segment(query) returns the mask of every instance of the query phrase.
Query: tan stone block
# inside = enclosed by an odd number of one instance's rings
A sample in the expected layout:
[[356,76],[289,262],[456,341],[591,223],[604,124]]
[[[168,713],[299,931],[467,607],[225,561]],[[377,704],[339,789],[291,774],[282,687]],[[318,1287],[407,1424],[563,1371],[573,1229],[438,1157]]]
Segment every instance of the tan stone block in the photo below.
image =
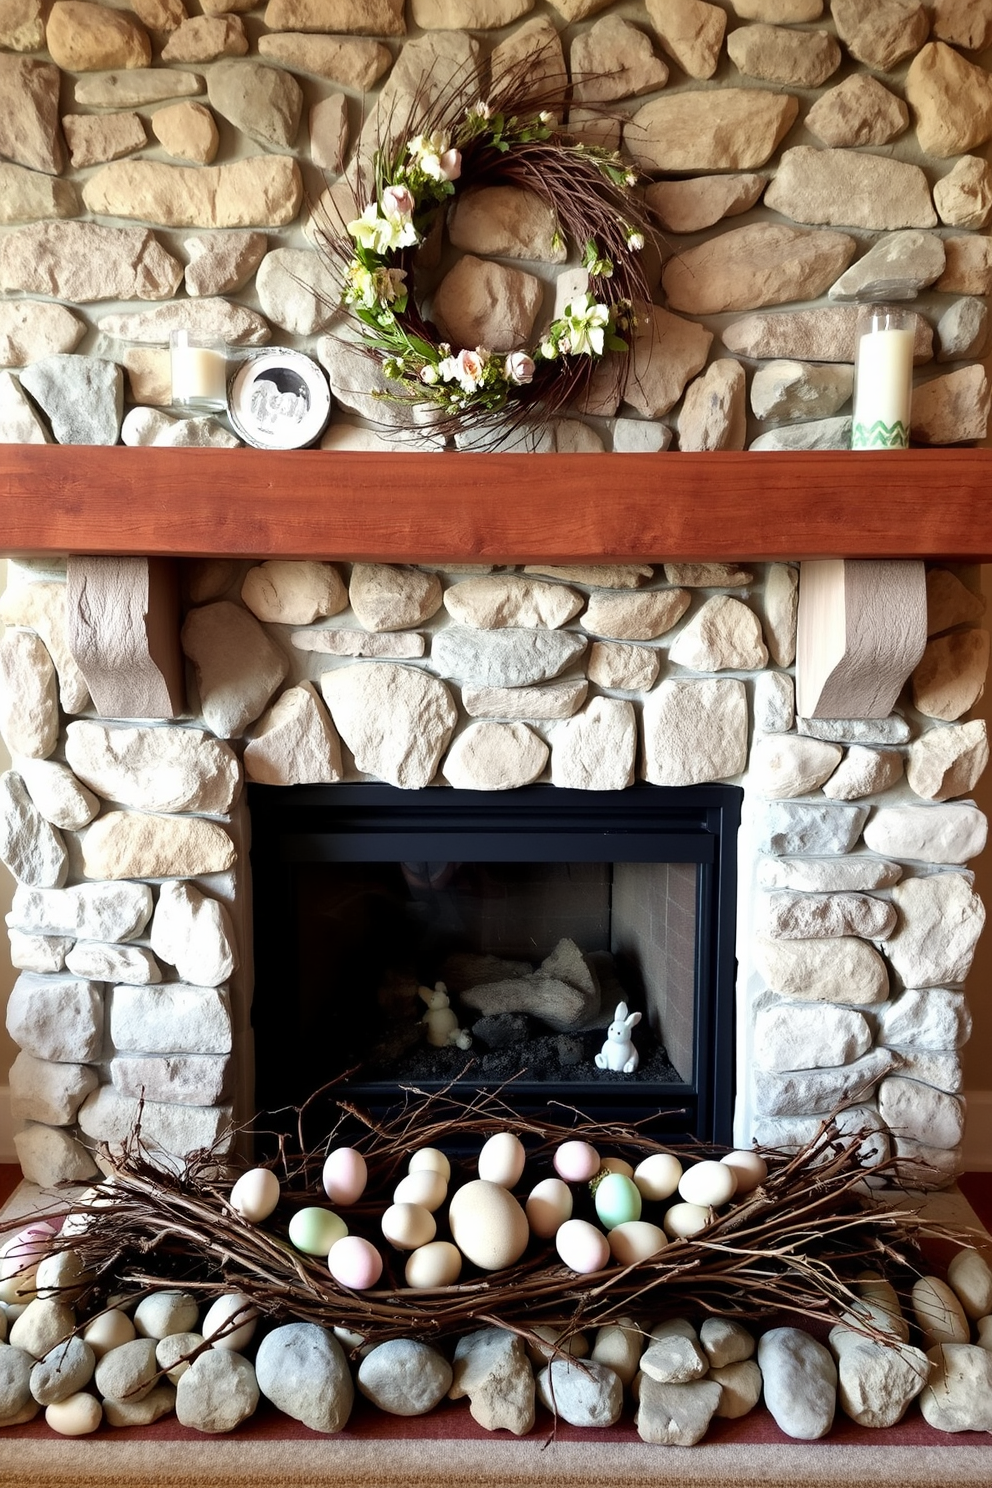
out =
[[111,811],[87,828],[81,839],[83,871],[88,879],[192,878],[228,870],[235,862],[238,854],[226,829],[219,824],[202,818],[154,815],[130,811]]
[[404,0],[269,0],[264,15],[264,24],[269,31],[291,31],[339,33],[355,33],[367,35],[400,36],[405,35]]
[[602,592],[592,594],[580,623],[588,632],[618,640],[651,640],[669,631],[687,610],[691,596],[683,589],[668,589],[635,594]]
[[590,648],[588,667],[589,679],[599,687],[626,691],[647,692],[652,688],[660,670],[660,657],[657,649],[608,641],[596,641]]
[[172,227],[273,227],[286,225],[296,219],[304,196],[299,164],[290,156],[270,154],[199,169],[146,160],[113,162],[88,179],[83,190],[84,203],[95,214],[138,219]]
[[45,60],[0,54],[0,96],[5,101],[0,116],[0,155],[22,166],[56,175],[61,174],[65,164],[65,144],[59,121],[60,91],[60,73],[58,67]]
[[154,135],[171,156],[201,164],[208,164],[215,158],[219,144],[219,132],[211,111],[203,105],[192,101],[183,101],[158,110],[153,114],[151,122]]
[[728,55],[742,74],[762,80],[795,87],[812,88],[821,86],[840,66],[841,50],[834,37],[823,31],[799,31],[761,23],[733,30],[727,39]]
[[542,774],[550,753],[548,746],[535,732],[523,723],[485,721],[471,724],[454,739],[443,762],[442,771],[449,784],[457,788],[492,791],[519,788],[533,783]]
[[571,44],[570,59],[573,81],[573,98],[579,103],[606,103],[662,89],[668,81],[669,69],[655,54],[649,37],[618,15],[611,15],[599,20],[587,31],[575,37]]
[[136,113],[127,112],[108,116],[73,114],[63,116],[62,123],[68,143],[73,167],[80,169],[122,157],[144,147],[147,141],[144,125]]
[[392,66],[392,55],[383,44],[371,40],[311,35],[303,32],[262,35],[258,43],[258,55],[300,72],[326,79],[358,92],[368,91]]
[[905,77],[905,94],[915,116],[917,138],[922,151],[940,157],[950,157],[966,153],[983,143],[992,135],[992,80],[985,70],[968,61],[944,42],[928,42],[911,61]]
[[86,0],[54,0],[46,26],[46,45],[55,63],[68,72],[106,71],[117,68],[144,68],[151,62],[151,43],[146,31],[132,16]]
[[645,192],[645,202],[667,231],[678,233],[697,232],[714,225],[722,219],[748,211],[757,202],[770,177],[753,173],[734,174],[658,182],[648,186]]
[[154,347],[125,347],[122,358],[130,388],[131,401],[138,404],[164,407],[172,404],[171,362],[168,350]]
[[172,33],[161,53],[161,60],[165,62],[194,63],[211,62],[223,57],[237,57],[247,55],[249,45],[243,23],[237,15],[225,15],[215,16],[197,16],[184,20]]
[[729,89],[693,90],[653,100],[637,111],[624,129],[624,141],[638,168],[650,172],[703,172],[711,170],[754,170],[767,163],[798,115],[798,100],[793,96],[756,88]]
[[909,109],[903,101],[870,75],[855,73],[816,99],[806,116],[806,127],[825,144],[832,147],[851,147],[863,145],[883,145],[901,134],[909,127]]
[[869,7],[857,0],[831,0],[831,11],[838,35],[854,58],[876,71],[890,72],[904,59],[913,55],[926,41],[929,31],[929,21],[924,7],[915,0],[873,0]]
[[715,73],[727,24],[727,13],[719,7],[700,0],[647,0],[648,15],[663,48],[691,78],[708,79]]
[[678,419],[679,448],[684,452],[703,452],[721,450],[741,450],[745,447],[747,423],[746,384],[744,369],[735,359],[721,358],[708,366],[703,374],[687,387]]
[[45,32],[42,0],[0,0],[0,46],[15,52],[30,52],[41,51],[45,44]]
[[984,367],[977,363],[931,379],[914,388],[911,412],[911,442],[929,445],[944,445],[984,440],[988,429],[992,394]]

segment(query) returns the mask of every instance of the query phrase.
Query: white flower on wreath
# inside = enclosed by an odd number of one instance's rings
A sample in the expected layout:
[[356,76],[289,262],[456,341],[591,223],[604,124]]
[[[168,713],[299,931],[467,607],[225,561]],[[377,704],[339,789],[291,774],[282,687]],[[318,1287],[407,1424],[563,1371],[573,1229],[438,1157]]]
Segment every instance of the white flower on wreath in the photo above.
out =
[[418,234],[409,217],[396,216],[388,217],[380,215],[378,202],[373,201],[365,208],[360,217],[347,225],[347,230],[359,245],[380,256],[395,249],[415,245],[418,241]]
[[506,357],[504,365],[504,375],[509,383],[519,386],[529,384],[533,379],[535,371],[535,364],[533,360],[526,352],[518,350],[512,352]]
[[357,260],[353,260],[348,270],[349,289],[348,300],[362,308],[374,309],[382,305],[391,305],[405,290],[406,271],[401,269],[380,268],[375,270],[369,270]]
[[[574,355],[585,354],[602,356],[604,351],[605,332],[609,322],[609,310],[605,304],[594,301],[588,293],[570,301],[566,308],[564,322],[567,329],[568,353]],[[561,350],[566,351],[564,340],[560,344]]]
[[438,371],[444,382],[457,382],[466,394],[473,394],[480,385],[486,367],[486,354],[479,349],[474,351],[463,349],[454,357],[447,357],[439,363]]
[[450,146],[450,137],[446,132],[441,131],[430,134],[419,135],[410,141],[408,150],[415,163],[425,175],[436,181],[453,181],[458,179],[461,173],[461,152]]

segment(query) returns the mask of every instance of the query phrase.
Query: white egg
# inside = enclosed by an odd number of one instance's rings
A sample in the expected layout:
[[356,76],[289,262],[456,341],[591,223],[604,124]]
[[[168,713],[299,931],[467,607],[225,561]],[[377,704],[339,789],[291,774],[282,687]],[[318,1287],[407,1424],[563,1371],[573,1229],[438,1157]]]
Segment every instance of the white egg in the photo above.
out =
[[269,1217],[277,1206],[281,1191],[279,1180],[270,1169],[260,1167],[249,1170],[240,1176],[231,1190],[230,1199],[231,1207],[247,1222],[257,1224]]
[[478,1160],[478,1175],[480,1179],[496,1183],[507,1188],[512,1188],[522,1176],[526,1158],[524,1146],[518,1137],[508,1132],[498,1132],[487,1139],[480,1152]]
[[399,1181],[393,1193],[393,1204],[413,1204],[433,1212],[442,1206],[447,1197],[447,1183],[440,1173],[429,1169],[420,1169],[408,1174]]
[[450,1163],[446,1155],[438,1149],[430,1148],[422,1148],[414,1152],[409,1159],[408,1169],[410,1173],[424,1169],[428,1169],[439,1173],[446,1182],[450,1182],[451,1170]]
[[[244,1293],[234,1292],[219,1296],[205,1313],[200,1331],[212,1347],[242,1352],[250,1341],[256,1329],[259,1313],[249,1298]],[[234,1321],[233,1327],[227,1326]]]
[[622,1265],[634,1264],[649,1259],[667,1246],[668,1238],[659,1226],[643,1220],[635,1220],[619,1224],[610,1231],[608,1241],[611,1254]]
[[768,1173],[767,1162],[754,1150],[735,1150],[725,1155],[720,1161],[733,1169],[737,1178],[737,1194],[741,1196],[751,1192],[766,1180]]
[[555,1245],[559,1256],[565,1266],[576,1273],[585,1275],[600,1271],[609,1263],[610,1249],[606,1235],[586,1220],[572,1218],[565,1222],[558,1230],[555,1236]]
[[395,1203],[386,1209],[380,1222],[383,1235],[396,1250],[411,1251],[432,1241],[436,1234],[436,1222],[432,1213],[422,1206],[409,1203]]
[[734,1195],[737,1185],[736,1175],[732,1168],[717,1160],[704,1160],[685,1170],[679,1182],[678,1191],[683,1200],[693,1204],[718,1208],[727,1203]]
[[710,1222],[710,1209],[687,1201],[672,1205],[664,1216],[663,1225],[666,1234],[672,1239],[687,1238],[700,1231]]
[[654,1153],[645,1158],[635,1167],[633,1178],[644,1199],[651,1201],[661,1201],[668,1198],[676,1191],[683,1171],[681,1163],[677,1157],[668,1153]]
[[547,1178],[537,1183],[526,1200],[525,1211],[530,1228],[534,1235],[542,1239],[552,1239],[560,1226],[571,1218],[573,1205],[572,1192],[566,1183],[558,1178]]
[[453,1285],[461,1274],[462,1257],[456,1246],[446,1240],[434,1240],[413,1251],[408,1258],[405,1267],[405,1279],[408,1286],[415,1289],[431,1289]]

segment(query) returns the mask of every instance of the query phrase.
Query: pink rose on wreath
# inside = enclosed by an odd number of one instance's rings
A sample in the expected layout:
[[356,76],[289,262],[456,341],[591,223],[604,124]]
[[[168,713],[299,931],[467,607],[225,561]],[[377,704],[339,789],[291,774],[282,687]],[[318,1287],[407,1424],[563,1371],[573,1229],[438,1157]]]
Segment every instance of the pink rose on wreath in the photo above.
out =
[[504,365],[504,374],[508,382],[518,386],[528,384],[533,380],[535,369],[535,364],[533,360],[525,351],[514,351],[507,356]]
[[389,219],[406,219],[411,216],[416,206],[416,202],[412,192],[405,185],[392,185],[387,187],[381,192],[380,205],[383,216]]
[[462,349],[455,360],[457,369],[456,376],[465,392],[471,393],[476,390],[481,381],[485,366],[485,354],[478,350],[474,351]]

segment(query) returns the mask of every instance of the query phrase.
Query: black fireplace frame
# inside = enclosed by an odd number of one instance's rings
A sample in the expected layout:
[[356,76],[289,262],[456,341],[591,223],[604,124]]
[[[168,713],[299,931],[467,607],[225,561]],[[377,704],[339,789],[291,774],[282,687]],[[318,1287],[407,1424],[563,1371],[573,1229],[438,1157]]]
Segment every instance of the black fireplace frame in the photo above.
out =
[[[658,1104],[635,1111],[626,1104],[617,1084],[571,1084],[561,1098],[597,1119],[645,1119],[662,1140],[731,1144],[735,1079],[735,1014],[737,883],[737,840],[743,791],[731,785],[705,785],[675,788],[639,784],[620,792],[581,791],[541,784],[501,793],[433,787],[413,792],[373,783],[278,787],[249,782],[252,894],[255,909],[253,1026],[257,1048],[264,1043],[269,1057],[283,1027],[288,969],[286,942],[265,929],[293,915],[291,862],[366,862],[442,859],[468,861],[676,862],[697,864],[693,1080],[640,1088],[641,1096],[658,1095]],[[548,1088],[514,1084],[512,1101],[522,1106],[548,1102]],[[385,1103],[380,1087],[347,1086],[348,1097],[370,1105]]]

